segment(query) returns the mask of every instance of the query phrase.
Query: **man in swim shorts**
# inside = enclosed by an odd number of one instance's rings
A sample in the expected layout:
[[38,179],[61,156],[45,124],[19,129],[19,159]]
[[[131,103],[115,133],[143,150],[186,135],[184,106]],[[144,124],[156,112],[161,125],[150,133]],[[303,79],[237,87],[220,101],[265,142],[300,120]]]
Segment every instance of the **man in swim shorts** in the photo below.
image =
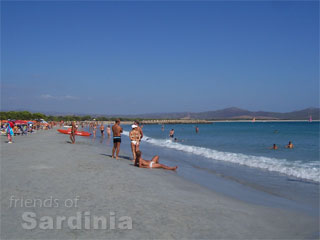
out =
[[141,168],[160,168],[168,170],[175,170],[179,167],[177,166],[173,167],[169,167],[165,165],[159,163],[159,156],[157,156],[157,155],[152,158],[152,160],[146,160],[142,159],[142,153],[141,151],[137,151],[136,153],[135,166],[137,166]]
[[102,138],[104,135],[104,126],[102,122],[100,128],[101,134]]
[[133,156],[133,161],[134,161],[136,157],[136,153],[139,149],[139,147],[141,136],[140,132],[137,125],[133,124],[132,127],[132,131],[130,131],[129,136],[129,137],[131,141],[131,148]]
[[113,135],[113,141],[114,145],[112,151],[112,158],[114,158],[114,154],[116,151],[116,159],[118,160],[119,153],[120,149],[121,138],[121,134],[123,131],[122,127],[120,125],[120,119],[117,119],[112,127]]

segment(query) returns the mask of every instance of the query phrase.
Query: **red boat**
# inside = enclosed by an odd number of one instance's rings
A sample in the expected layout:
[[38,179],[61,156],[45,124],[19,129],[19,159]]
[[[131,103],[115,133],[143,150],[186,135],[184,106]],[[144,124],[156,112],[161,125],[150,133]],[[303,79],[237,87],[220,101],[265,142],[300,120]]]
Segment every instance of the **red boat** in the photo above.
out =
[[[76,130],[75,135],[82,136],[90,136],[91,134],[91,133],[83,131],[77,131]],[[66,129],[68,130],[62,129],[57,129],[58,132],[65,134],[71,134],[71,129]]]

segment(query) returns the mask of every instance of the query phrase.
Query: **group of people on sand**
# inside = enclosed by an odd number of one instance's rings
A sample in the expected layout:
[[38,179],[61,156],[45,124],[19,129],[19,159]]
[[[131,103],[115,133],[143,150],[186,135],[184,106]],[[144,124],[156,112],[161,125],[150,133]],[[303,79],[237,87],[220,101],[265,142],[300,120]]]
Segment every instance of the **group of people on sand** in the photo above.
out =
[[[135,166],[142,168],[160,168],[168,170],[176,170],[178,166],[172,167],[170,167],[159,163],[159,156],[155,156],[150,160],[146,160],[142,158],[142,153],[140,150],[140,144],[141,140],[143,137],[143,133],[142,129],[139,125],[139,121],[135,121],[133,125],[131,127],[132,129],[129,134],[130,141],[133,158],[133,162]],[[117,119],[112,127],[113,137],[113,143],[114,143],[112,151],[112,158],[116,158],[118,160],[119,156],[121,140],[121,134],[123,131],[122,127],[120,125],[120,119]]]
[[0,127],[1,133],[1,135],[6,135],[8,140],[8,143],[13,143],[14,141],[13,140],[14,136],[21,135],[27,135],[28,133],[32,133],[39,130],[45,130],[52,129],[56,124],[57,123],[52,121],[45,124],[41,124],[40,122],[34,121],[28,121],[30,122],[23,120],[13,120],[9,119],[4,123],[1,121]]
[[[285,147],[285,148],[292,149],[294,148],[294,146],[290,140],[289,142]],[[279,147],[275,144],[273,144],[273,146],[269,149],[277,150],[278,148]]]

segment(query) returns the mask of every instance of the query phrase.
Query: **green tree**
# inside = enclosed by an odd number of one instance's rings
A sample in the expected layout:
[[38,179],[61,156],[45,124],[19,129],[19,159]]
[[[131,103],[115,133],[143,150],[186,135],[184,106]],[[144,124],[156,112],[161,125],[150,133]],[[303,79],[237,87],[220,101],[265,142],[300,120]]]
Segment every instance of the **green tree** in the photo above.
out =
[[41,113],[34,113],[33,115],[32,113],[32,118],[35,119],[45,119],[46,117],[47,116]]
[[81,117],[81,121],[87,121],[92,119],[93,118],[89,115],[86,115]]

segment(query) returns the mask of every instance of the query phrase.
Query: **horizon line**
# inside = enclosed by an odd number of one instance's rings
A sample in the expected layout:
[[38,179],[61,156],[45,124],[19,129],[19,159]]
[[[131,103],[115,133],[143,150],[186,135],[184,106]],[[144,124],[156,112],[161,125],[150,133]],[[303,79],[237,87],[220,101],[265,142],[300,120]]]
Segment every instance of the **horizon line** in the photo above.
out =
[[254,111],[237,107],[228,107],[226,108],[203,111],[198,112],[194,111],[185,111],[177,112],[179,111],[171,112],[159,112],[139,113],[132,113],[128,114],[120,113],[114,113],[110,114],[104,113],[91,113],[71,112],[63,112],[46,110],[14,109],[8,110],[10,109],[4,109],[0,108],[1,113],[2,112],[6,112],[15,111],[17,112],[26,111],[33,113],[43,113],[51,115],[51,114],[72,115],[90,115],[111,116],[125,116],[146,115],[167,114],[184,114],[182,113],[189,114],[196,114],[210,112],[221,111],[230,109],[234,109],[251,112],[256,113],[256,112],[277,113],[289,113],[306,110],[311,109],[320,109],[320,107],[308,107],[291,111],[280,112],[276,111],[270,111],[260,110]]

